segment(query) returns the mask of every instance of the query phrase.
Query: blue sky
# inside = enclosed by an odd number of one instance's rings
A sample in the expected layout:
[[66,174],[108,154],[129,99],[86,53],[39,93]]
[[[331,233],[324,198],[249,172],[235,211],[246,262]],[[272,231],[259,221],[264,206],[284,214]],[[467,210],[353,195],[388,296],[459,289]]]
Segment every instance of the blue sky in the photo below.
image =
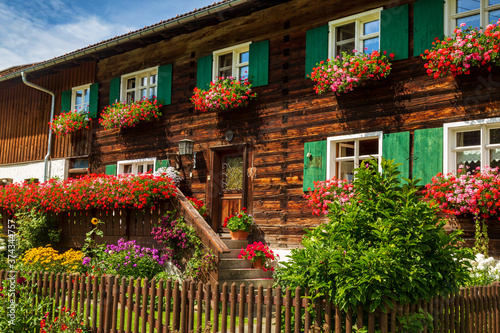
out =
[[79,1],[69,0],[0,0],[0,70],[14,66],[43,61],[110,38],[119,35],[174,17],[211,4],[215,0],[168,0],[164,1],[144,0],[83,0]]

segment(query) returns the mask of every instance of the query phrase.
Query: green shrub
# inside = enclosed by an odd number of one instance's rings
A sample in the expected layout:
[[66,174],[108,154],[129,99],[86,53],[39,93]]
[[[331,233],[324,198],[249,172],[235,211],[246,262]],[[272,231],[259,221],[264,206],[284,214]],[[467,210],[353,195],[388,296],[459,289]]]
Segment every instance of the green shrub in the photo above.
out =
[[348,203],[341,205],[337,200],[329,205],[329,222],[307,232],[302,243],[303,248],[292,250],[291,259],[278,268],[275,277],[278,285],[284,286],[309,288],[318,292],[312,299],[323,296],[329,297],[343,309],[363,305],[367,311],[373,311],[382,303],[391,304],[392,300],[408,303],[457,290],[468,278],[468,262],[463,258],[471,258],[470,250],[458,248],[459,232],[447,235],[443,229],[444,221],[439,220],[434,209],[419,196],[412,180],[406,179],[407,184],[401,185],[399,171],[392,161],[382,160],[382,173],[378,171],[377,160],[364,161],[357,170],[353,184],[355,193]]
[[38,212],[33,209],[33,210],[16,214],[17,237],[18,241],[17,248],[18,253],[21,254],[32,248],[42,247],[49,244],[54,245],[58,243],[60,239],[60,231],[58,227],[57,221],[48,217],[46,214]]

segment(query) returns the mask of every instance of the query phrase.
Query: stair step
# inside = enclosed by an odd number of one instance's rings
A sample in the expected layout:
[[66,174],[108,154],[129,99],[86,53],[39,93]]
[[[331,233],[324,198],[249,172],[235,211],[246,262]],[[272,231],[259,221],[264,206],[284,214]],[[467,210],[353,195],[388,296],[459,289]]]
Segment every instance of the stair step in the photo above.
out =
[[252,268],[252,263],[250,260],[229,258],[231,259],[222,259],[219,263],[219,269],[226,269],[245,268]]
[[222,240],[226,245],[230,249],[236,249],[240,250],[242,248],[246,248],[247,244],[248,246],[248,241],[246,240],[235,240],[227,239],[223,238]]
[[271,271],[264,272],[262,269],[244,268],[234,268],[230,269],[220,269],[218,273],[219,275],[219,281],[223,281],[241,279],[252,279],[271,278],[273,272]]
[[231,280],[219,281],[221,288],[224,283],[228,284],[229,288],[231,287],[233,283],[236,284],[236,285],[239,290],[240,285],[243,284],[248,288],[251,283],[256,288],[261,285],[265,288],[274,284],[274,279],[270,278],[263,279],[259,279],[255,278],[256,279],[245,279]]
[[230,251],[228,252],[221,253],[221,259],[237,259],[239,254],[240,254],[241,248],[237,248],[239,249],[230,249]]

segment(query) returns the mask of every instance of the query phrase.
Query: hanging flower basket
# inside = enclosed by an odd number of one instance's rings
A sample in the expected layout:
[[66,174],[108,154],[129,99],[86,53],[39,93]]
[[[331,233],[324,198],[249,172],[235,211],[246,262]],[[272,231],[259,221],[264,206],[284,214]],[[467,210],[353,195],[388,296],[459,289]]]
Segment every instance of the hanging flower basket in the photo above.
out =
[[196,87],[190,101],[194,104],[196,110],[203,112],[209,111],[224,110],[247,106],[249,101],[254,99],[257,97],[257,93],[252,92],[251,85],[248,80],[238,80],[232,77],[221,77],[216,80],[211,82],[209,90],[202,90]]
[[141,122],[148,122],[159,118],[163,114],[159,111],[162,105],[158,103],[157,98],[151,99],[144,99],[128,103],[122,102],[118,102],[106,107],[103,111],[99,123],[107,129],[120,128],[127,128],[134,127]]
[[62,136],[67,135],[80,130],[84,128],[88,130],[88,124],[89,120],[87,111],[79,111],[75,110],[63,113],[62,112],[59,116],[55,116],[52,122],[49,122],[50,129],[57,136]]
[[427,74],[435,79],[449,75],[453,75],[470,74],[470,68],[475,67],[488,66],[488,70],[491,70],[491,65],[500,66],[499,44],[500,34],[500,20],[495,24],[489,24],[484,31],[477,28],[465,28],[465,22],[455,29],[453,35],[441,41],[437,38],[430,50],[426,50],[425,54],[421,55],[423,59],[429,61],[424,65],[427,70]]
[[[342,55],[330,60],[320,62],[318,66],[314,68],[309,78],[316,83],[314,89],[318,95],[331,91],[339,94],[348,92],[370,80],[377,80],[385,77],[390,74],[391,68],[391,63],[385,54],[381,54],[377,51],[374,51],[370,54],[359,53],[355,50],[352,52],[342,52]],[[391,60],[394,56],[391,52],[390,56]]]

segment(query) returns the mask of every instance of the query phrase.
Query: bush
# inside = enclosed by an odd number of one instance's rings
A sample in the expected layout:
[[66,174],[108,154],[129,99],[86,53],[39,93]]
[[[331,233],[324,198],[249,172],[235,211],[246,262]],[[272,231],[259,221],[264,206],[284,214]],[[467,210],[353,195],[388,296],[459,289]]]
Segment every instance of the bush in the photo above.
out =
[[458,289],[468,278],[467,263],[462,259],[471,257],[469,250],[458,248],[459,232],[447,235],[442,226],[446,223],[438,218],[436,209],[420,199],[412,180],[407,180],[408,184],[401,185],[397,165],[383,159],[380,174],[376,160],[365,161],[356,171],[356,177],[353,183],[355,193],[346,205],[334,200],[329,206],[329,222],[307,232],[302,244],[304,248],[292,250],[290,261],[284,263],[277,269],[276,280],[278,285],[294,287],[299,286],[317,290],[319,294],[310,297],[329,297],[343,309],[364,305],[368,311],[374,311],[382,302],[391,305],[392,300],[408,303],[438,295],[445,295]]
[[486,257],[482,254],[478,253],[475,257],[475,260],[470,261],[471,265],[470,272],[471,280],[467,281],[467,285],[471,286],[488,285],[500,280],[500,260],[496,260],[492,257]]
[[33,210],[16,214],[17,239],[18,239],[17,249],[19,254],[22,254],[30,249],[45,246],[48,244],[57,244],[60,239],[60,231],[57,222],[46,215],[33,209]]

